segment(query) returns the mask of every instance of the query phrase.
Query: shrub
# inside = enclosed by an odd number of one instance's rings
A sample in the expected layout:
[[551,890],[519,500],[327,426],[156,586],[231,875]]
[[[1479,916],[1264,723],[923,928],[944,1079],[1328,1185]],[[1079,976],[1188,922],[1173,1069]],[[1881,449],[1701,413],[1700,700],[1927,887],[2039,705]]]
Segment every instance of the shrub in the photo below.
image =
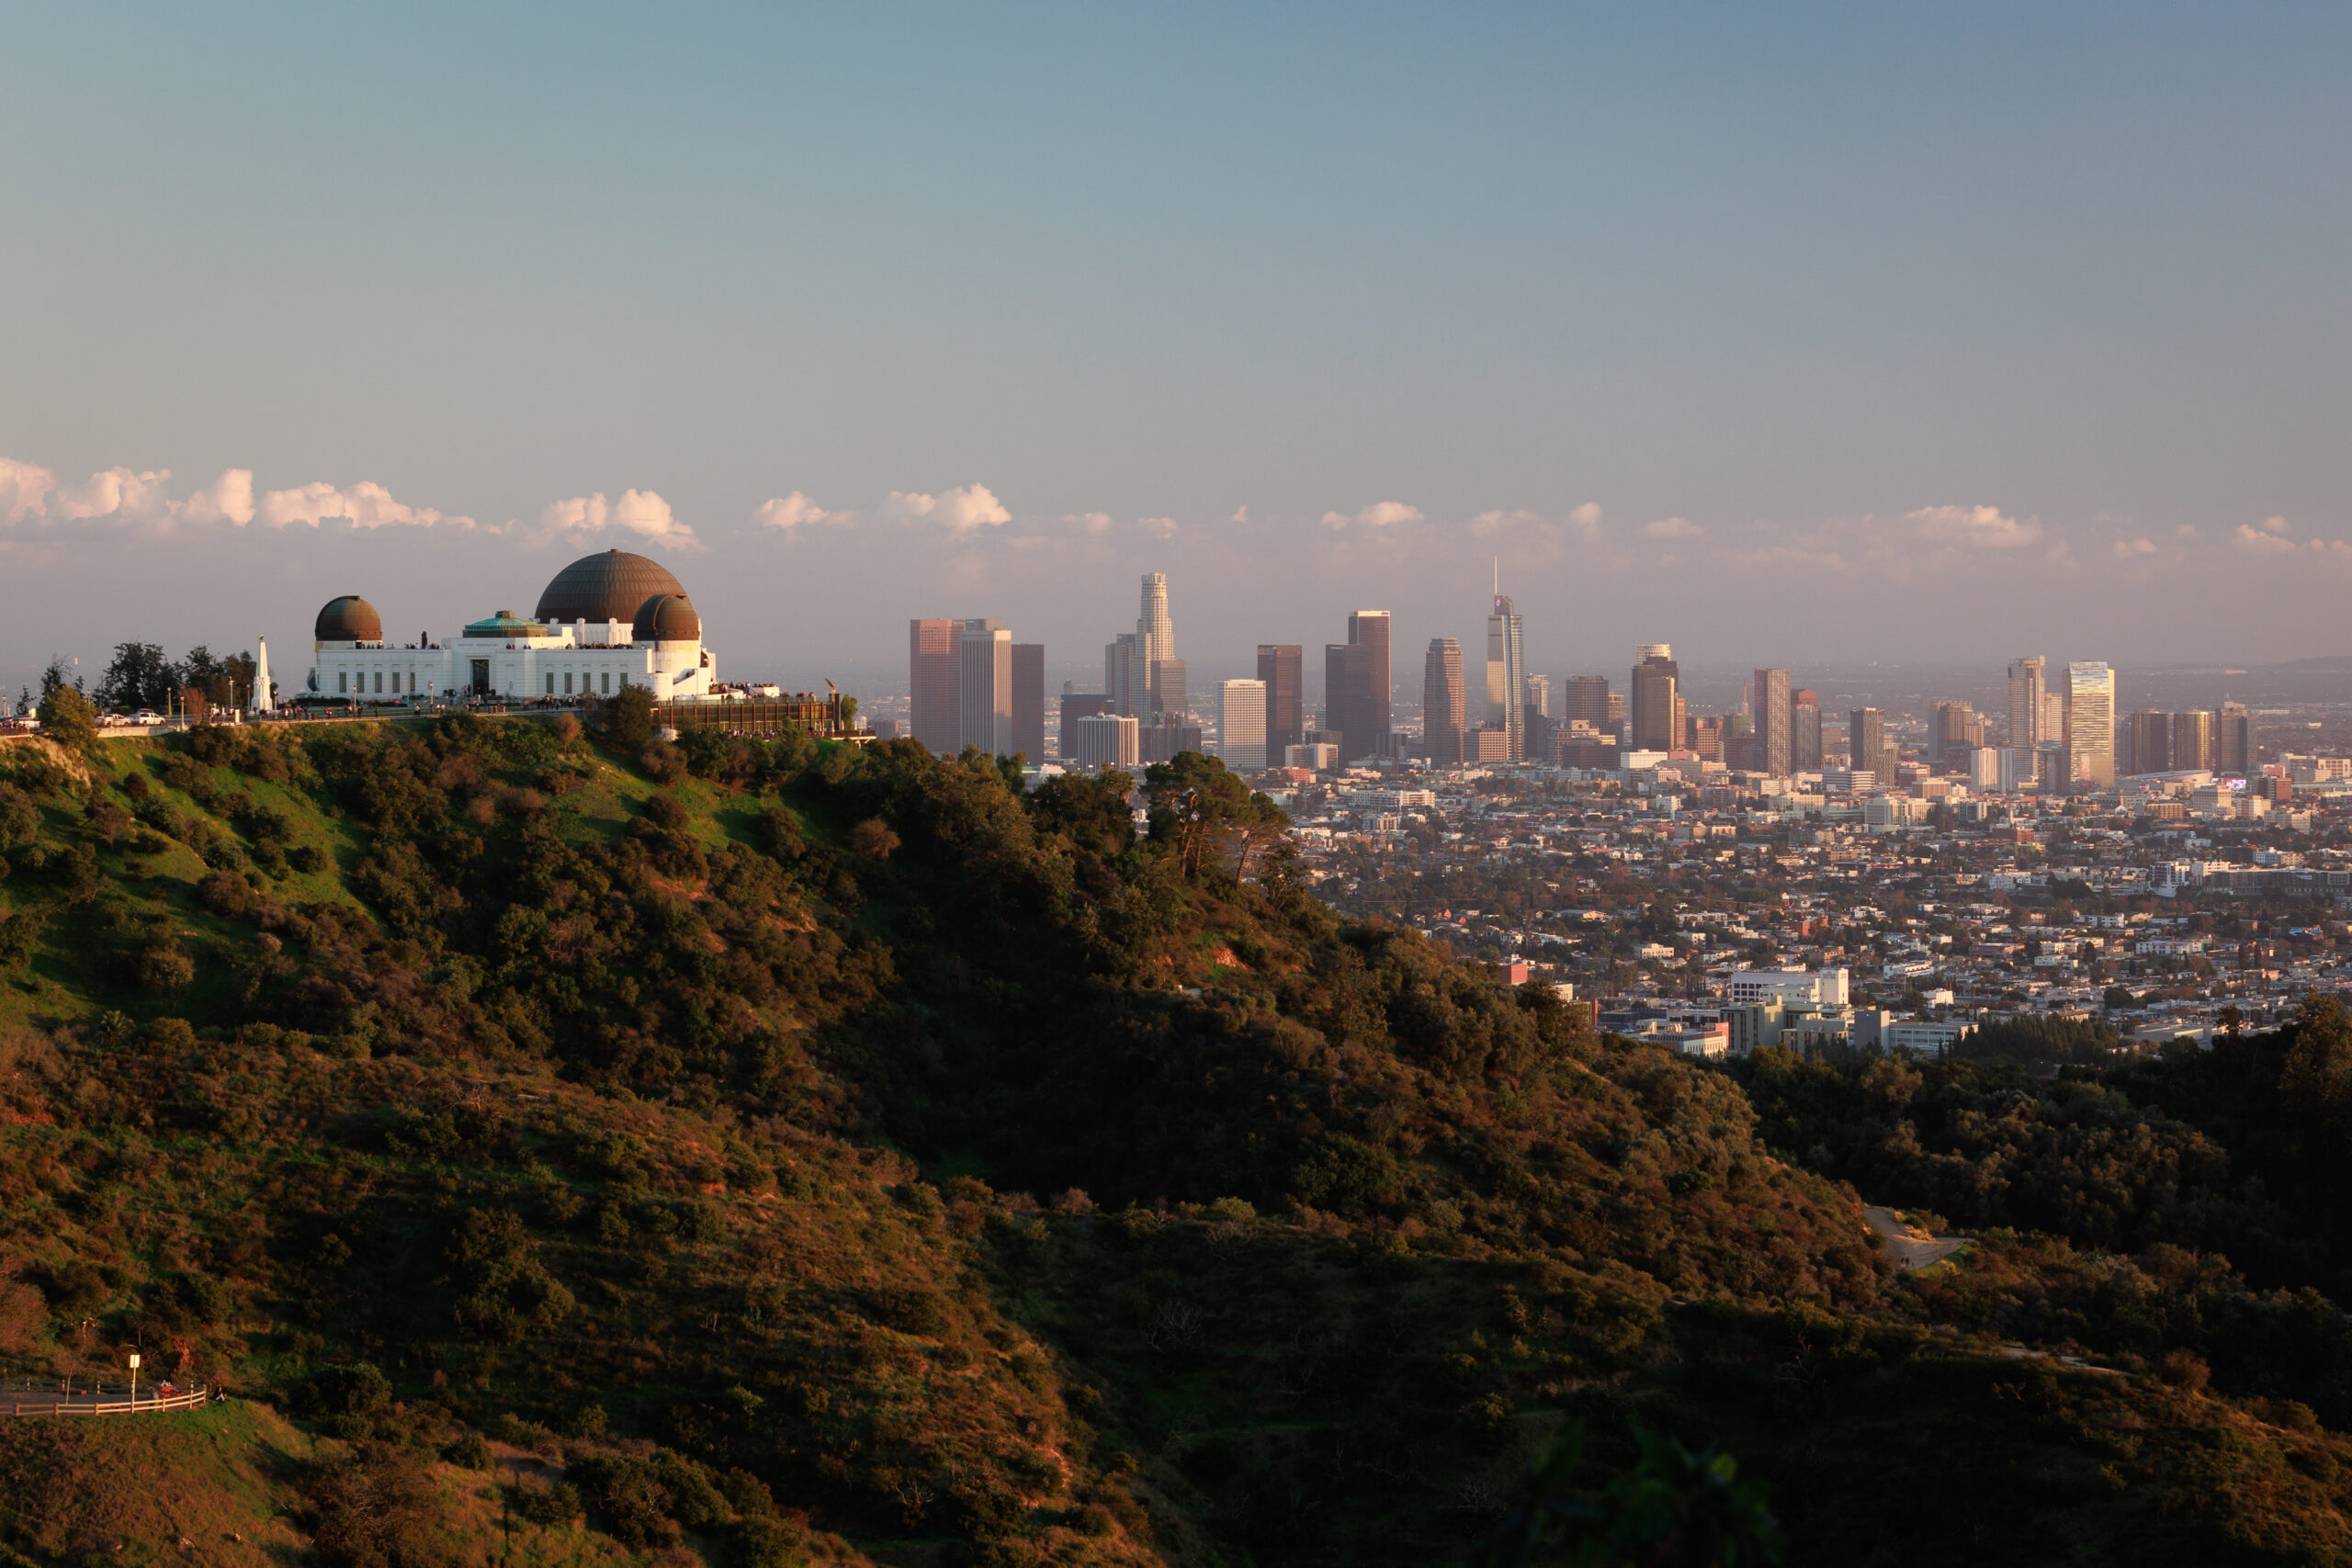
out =
[[442,1457],[449,1462],[470,1471],[489,1471],[494,1467],[494,1457],[486,1438],[479,1432],[467,1432],[441,1447]]

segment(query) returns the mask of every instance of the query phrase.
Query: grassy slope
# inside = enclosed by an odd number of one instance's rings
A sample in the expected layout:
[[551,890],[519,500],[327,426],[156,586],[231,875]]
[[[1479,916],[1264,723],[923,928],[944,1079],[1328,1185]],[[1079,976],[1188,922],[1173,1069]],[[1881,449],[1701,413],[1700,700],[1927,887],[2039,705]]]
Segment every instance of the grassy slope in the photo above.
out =
[[[1147,865],[1113,873],[1082,854],[1005,871],[1006,836],[950,839],[935,804],[808,778],[786,790],[809,851],[760,920],[808,947],[820,980],[748,1000],[733,1066],[647,1077],[558,1030],[544,1051],[497,1021],[523,971],[565,964],[552,947],[452,991],[452,958],[480,953],[499,884],[547,863],[506,827],[517,819],[584,853],[622,849],[656,795],[676,802],[707,874],[659,838],[648,895],[712,910],[717,874],[777,798],[688,779],[662,788],[615,758],[533,749],[449,812],[485,841],[451,882],[469,903],[431,942],[377,928],[362,864],[377,836],[332,790],[215,767],[198,788],[260,801],[330,857],[322,871],[258,876],[294,976],[257,964],[255,918],[216,915],[196,895],[208,868],[184,843],[137,855],[95,842],[76,797],[42,795],[44,843],[93,845],[105,888],[78,905],[21,870],[0,895],[45,917],[42,943],[6,987],[0,1350],[31,1366],[184,1344],[198,1371],[298,1407],[329,1430],[431,1444],[471,1425],[576,1461],[654,1443],[757,1478],[791,1517],[800,1553],[990,1561],[1430,1562],[1474,1537],[1549,1432],[1582,1417],[1610,1457],[1636,1419],[1725,1442],[1775,1483],[1803,1557],[1825,1561],[2093,1561],[2120,1539],[2148,1561],[2292,1561],[2343,1551],[2338,1439],[2144,1377],[2097,1379],[2008,1361],[1872,1268],[1844,1194],[1763,1156],[1743,1099],[1650,1053],[1580,1046],[1499,1076],[1439,1070],[1446,1043],[1506,1029],[1419,951],[1369,943],[1227,886],[1162,899]],[[214,1440],[107,1427],[71,1463],[168,1471],[182,1510],[284,1529],[302,1436],[275,1426]],[[337,1422],[304,1393],[317,1369],[365,1358],[383,1366],[405,1408]],[[185,989],[148,992],[100,958],[167,921],[197,969]],[[481,1547],[489,1480],[438,1466],[439,1530]],[[318,970],[380,979],[343,1011],[259,1031],[238,1021],[314,1008]],[[576,1523],[529,1534],[539,1561],[647,1551]],[[835,852],[871,809],[909,840],[888,863]],[[745,1493],[684,1539],[717,1553],[763,1506]],[[190,818],[208,813],[125,746],[107,760]],[[486,1257],[459,1258],[451,1240],[474,1211],[516,1216]],[[893,960],[878,987],[820,978],[879,941]],[[75,1524],[25,1514],[15,1544],[62,1552]],[[1343,1154],[1363,1167],[1304,1204],[1283,1196]],[[1108,961],[1084,943],[1120,918],[1142,932]],[[209,1317],[180,1279],[223,1280],[232,1305]],[[477,1043],[423,1050],[406,1010]],[[539,1277],[570,1294],[570,1311],[536,1320]],[[196,1435],[261,1416],[209,1412],[172,1426]],[[220,864],[261,850],[229,816]],[[1042,1193],[1091,1190],[1047,1208],[972,1177]],[[721,947],[756,934],[711,917]]]

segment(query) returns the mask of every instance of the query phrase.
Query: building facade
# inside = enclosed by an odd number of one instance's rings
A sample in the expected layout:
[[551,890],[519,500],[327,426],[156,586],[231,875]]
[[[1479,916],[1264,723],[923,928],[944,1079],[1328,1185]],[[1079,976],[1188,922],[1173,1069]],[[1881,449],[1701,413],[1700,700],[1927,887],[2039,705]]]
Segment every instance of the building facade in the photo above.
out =
[[1304,713],[1302,700],[1303,652],[1301,644],[1260,644],[1257,649],[1257,678],[1267,686],[1266,742],[1270,757],[1280,758],[1289,747],[1299,743],[1304,734]]
[[370,703],[604,697],[633,685],[649,689],[659,702],[710,695],[717,681],[716,660],[703,643],[699,618],[679,581],[649,558],[614,549],[574,561],[552,579],[528,618],[505,609],[464,626],[457,637],[396,645],[386,640],[377,608],[357,595],[343,595],[324,605],[314,622],[314,660],[306,683],[314,694]]
[[1460,647],[1456,638],[1431,638],[1425,658],[1423,704],[1425,745],[1432,765],[1445,767],[1459,766],[1464,761],[1465,716],[1464,678]]
[[1631,675],[1628,707],[1632,750],[1671,752],[1681,741],[1678,666],[1668,643],[1639,644]]
[[2116,779],[2115,679],[2113,669],[2104,661],[2076,661],[2066,666],[2065,736],[2075,779],[2094,788],[2111,788]]
[[1264,771],[1268,764],[1267,694],[1264,682],[1253,679],[1227,679],[1219,687],[1219,752],[1229,771],[1253,773]]
[[1525,687],[1522,624],[1509,595],[1496,594],[1487,624],[1487,651],[1485,727],[1505,735],[1508,756],[1514,761],[1525,757]]

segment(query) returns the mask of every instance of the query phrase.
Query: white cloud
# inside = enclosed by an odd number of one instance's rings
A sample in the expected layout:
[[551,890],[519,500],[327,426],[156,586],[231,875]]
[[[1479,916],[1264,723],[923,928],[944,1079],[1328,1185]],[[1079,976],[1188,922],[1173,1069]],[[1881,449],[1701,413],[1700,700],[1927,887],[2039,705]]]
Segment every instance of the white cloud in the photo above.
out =
[[1703,528],[1679,515],[1656,520],[1644,525],[1643,532],[1655,538],[1675,540],[1696,537],[1704,532]]
[[251,524],[256,513],[252,469],[227,469],[210,485],[198,490],[175,509],[175,515],[183,520],[198,524],[226,522],[241,526]]
[[1989,505],[1962,506],[1948,505],[1919,509],[1907,514],[1906,520],[1914,524],[1923,537],[1939,543],[1973,548],[2000,549],[2028,547],[2040,541],[2042,530],[2032,521],[2021,522]]
[[676,518],[668,502],[655,492],[628,490],[616,500],[610,501],[601,492],[554,502],[543,510],[538,525],[545,533],[577,536],[615,530],[628,532],[651,540],[691,550],[702,547],[692,528]]
[[1113,520],[1109,514],[1099,512],[1090,512],[1076,518],[1088,534],[1100,535],[1108,532],[1113,525]]
[[2157,547],[2151,539],[2144,537],[2127,539],[2118,539],[2110,546],[2111,552],[2117,558],[2129,558],[2152,555],[2155,553]]
[[2260,555],[2295,554],[2300,548],[2294,541],[2282,536],[2282,532],[2271,528],[2272,524],[2283,525],[2283,519],[2271,518],[2259,529],[2241,523],[2234,530],[2234,547],[2244,552]]
[[94,474],[84,483],[58,488],[50,500],[46,513],[54,519],[74,520],[106,518],[145,521],[167,514],[169,503],[164,487],[170,478],[169,469],[137,472],[120,466]]
[[796,491],[786,496],[770,499],[755,510],[752,520],[759,525],[786,530],[809,525],[848,523],[854,515],[847,512],[827,511],[801,491]]
[[1567,522],[1589,534],[1599,528],[1602,515],[1602,510],[1598,502],[1587,502],[1577,506],[1568,513]]
[[97,521],[171,523],[249,523],[254,512],[251,470],[232,468],[183,501],[174,501],[168,492],[169,470],[136,471],[120,466],[92,474],[84,483],[60,486],[54,472],[38,465],[0,457],[0,518],[13,524],[37,518],[53,521]]
[[1403,502],[1390,501],[1374,503],[1363,509],[1351,516],[1337,512],[1328,512],[1321,520],[1323,525],[1336,530],[1351,526],[1379,528],[1424,520],[1419,509]]
[[43,467],[0,456],[0,519],[12,524],[45,515],[45,498],[56,484],[56,474]]
[[2262,532],[2273,535],[2284,535],[2291,532],[2291,527],[2287,519],[2279,515],[2272,515],[2265,520],[2260,526]]
[[927,493],[893,491],[886,498],[882,515],[895,521],[930,520],[958,535],[967,535],[981,527],[999,526],[1011,521],[1011,514],[986,485],[976,484],[954,489],[935,497]]
[[[256,507],[251,502],[251,476],[244,474],[243,484],[248,518],[274,527],[306,525],[315,528],[331,520],[341,520],[356,527],[369,529],[387,526],[432,526],[445,523],[457,527],[473,527],[472,518],[448,516],[430,507],[415,507],[398,502],[383,485],[363,480],[346,489],[318,480],[300,487],[265,492]],[[223,475],[222,485],[227,485],[231,476]]]
[[1246,525],[1250,521],[1248,503],[1243,503],[1227,519],[1227,523]]
[[2315,537],[2309,541],[2311,548],[2315,552],[2335,556],[2340,558],[2352,558],[2352,544],[2343,540],[2324,540]]

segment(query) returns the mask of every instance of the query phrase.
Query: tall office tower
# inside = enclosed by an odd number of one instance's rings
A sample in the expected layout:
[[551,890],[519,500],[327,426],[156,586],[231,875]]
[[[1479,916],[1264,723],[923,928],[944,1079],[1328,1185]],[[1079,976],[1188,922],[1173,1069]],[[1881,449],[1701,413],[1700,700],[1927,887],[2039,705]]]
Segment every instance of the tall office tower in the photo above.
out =
[[2001,788],[2000,751],[1989,747],[1977,747],[1969,752],[1968,773],[1971,791],[1980,793],[1992,793]]
[[1561,698],[1555,716],[1564,727],[1582,719],[1597,729],[1605,728],[1611,718],[1611,695],[1607,680],[1604,676],[1573,675],[1564,678],[1561,688]]
[[2245,703],[2223,701],[2217,716],[2214,766],[2217,772],[2234,776],[2246,776],[2252,773],[2256,758],[2256,749],[2250,713]]
[[1263,772],[1268,764],[1266,723],[1268,702],[1265,682],[1253,679],[1230,679],[1221,682],[1219,705],[1220,755],[1229,771],[1250,773]]
[[1525,711],[1530,717],[1552,717],[1549,677],[1538,674],[1525,676]]
[[912,619],[910,623],[910,686],[911,704],[910,725],[912,737],[935,754],[952,757],[959,749],[960,664],[959,643],[962,623],[950,619]]
[[1510,597],[1497,593],[1487,624],[1486,695],[1484,727],[1505,735],[1507,756],[1515,761],[1524,757],[1526,675],[1524,670],[1522,624]]
[[2210,711],[2178,712],[2171,716],[2172,743],[2172,767],[2177,770],[2199,769],[2212,770],[2217,766],[2217,730],[2216,715]]
[[1390,731],[1393,682],[1391,658],[1391,615],[1385,610],[1360,610],[1351,614],[1349,620],[1349,642],[1367,649],[1364,673],[1363,722],[1370,735],[1358,757],[1380,755]]
[[1118,634],[1105,648],[1104,688],[1113,704],[1113,712],[1132,716],[1149,716],[1149,683],[1148,668],[1140,662],[1137,633]]
[[1190,715],[1185,660],[1171,658],[1156,660],[1151,667],[1151,700],[1154,712],[1170,718],[1185,718]]
[[1929,740],[1929,759],[1934,765],[1964,765],[1966,759],[1953,754],[1973,752],[1982,739],[1982,728],[1971,703],[1963,700],[1936,702],[1932,705]]
[[2115,781],[2115,673],[2105,661],[2076,661],[2066,666],[2065,739],[2076,777],[2095,788],[2110,788]]
[[1065,690],[1059,699],[1058,756],[1065,761],[1075,761],[1079,721],[1085,717],[1114,713],[1111,698],[1105,694],[1080,694]]
[[1896,750],[1885,738],[1882,712],[1873,706],[1849,711],[1849,766],[1852,770],[1871,772],[1880,786],[1892,785],[1896,771]]
[[1147,572],[1142,575],[1139,614],[1136,631],[1145,646],[1147,663],[1175,658],[1172,621],[1170,617],[1167,578],[1163,572]]
[[1635,750],[1671,751],[1679,742],[1678,704],[1679,668],[1672,657],[1670,644],[1639,644],[1629,684],[1628,717],[1631,723],[1631,746]]
[[2066,730],[2066,694],[2062,691],[2045,691],[2041,704],[2041,715],[2040,733],[2043,741],[2062,741]]
[[1350,643],[1326,645],[1324,730],[1338,735],[1342,764],[1376,753],[1377,742],[1368,712],[1371,682],[1371,650],[1363,644]]
[[1757,668],[1753,673],[1751,717],[1756,742],[1753,758],[1759,770],[1770,776],[1787,776],[1794,771],[1792,682],[1789,670]]
[[1012,636],[999,620],[974,619],[964,622],[960,641],[959,746],[974,746],[990,757],[1008,755],[1012,751]]
[[1792,695],[1791,761],[1792,772],[1818,771],[1823,766],[1822,716],[1817,693],[1811,689],[1799,689]]
[[2012,660],[2008,667],[2009,718],[2008,746],[2014,749],[2029,749],[2052,737],[2043,730],[2043,712],[2046,691],[2045,662],[2043,656],[2025,656]]
[[2131,714],[2120,728],[2120,751],[2119,772],[2129,774],[2144,774],[2166,772],[2175,767],[2172,747],[2172,715],[2160,711],[2148,710]]
[[1045,727],[1046,703],[1043,644],[1012,644],[1011,666],[1012,732],[1011,748],[1034,765],[1046,760]]
[[1268,696],[1267,743],[1269,758],[1280,759],[1290,746],[1299,744],[1305,732],[1302,702],[1302,646],[1260,644],[1257,650],[1258,663],[1257,678],[1266,684]]
[[1425,738],[1431,764],[1442,767],[1459,766],[1464,761],[1465,700],[1464,670],[1459,642],[1453,637],[1431,638],[1425,658],[1423,707]]
[[1724,760],[1724,719],[1703,717],[1688,718],[1684,747],[1703,761],[1721,762]]

